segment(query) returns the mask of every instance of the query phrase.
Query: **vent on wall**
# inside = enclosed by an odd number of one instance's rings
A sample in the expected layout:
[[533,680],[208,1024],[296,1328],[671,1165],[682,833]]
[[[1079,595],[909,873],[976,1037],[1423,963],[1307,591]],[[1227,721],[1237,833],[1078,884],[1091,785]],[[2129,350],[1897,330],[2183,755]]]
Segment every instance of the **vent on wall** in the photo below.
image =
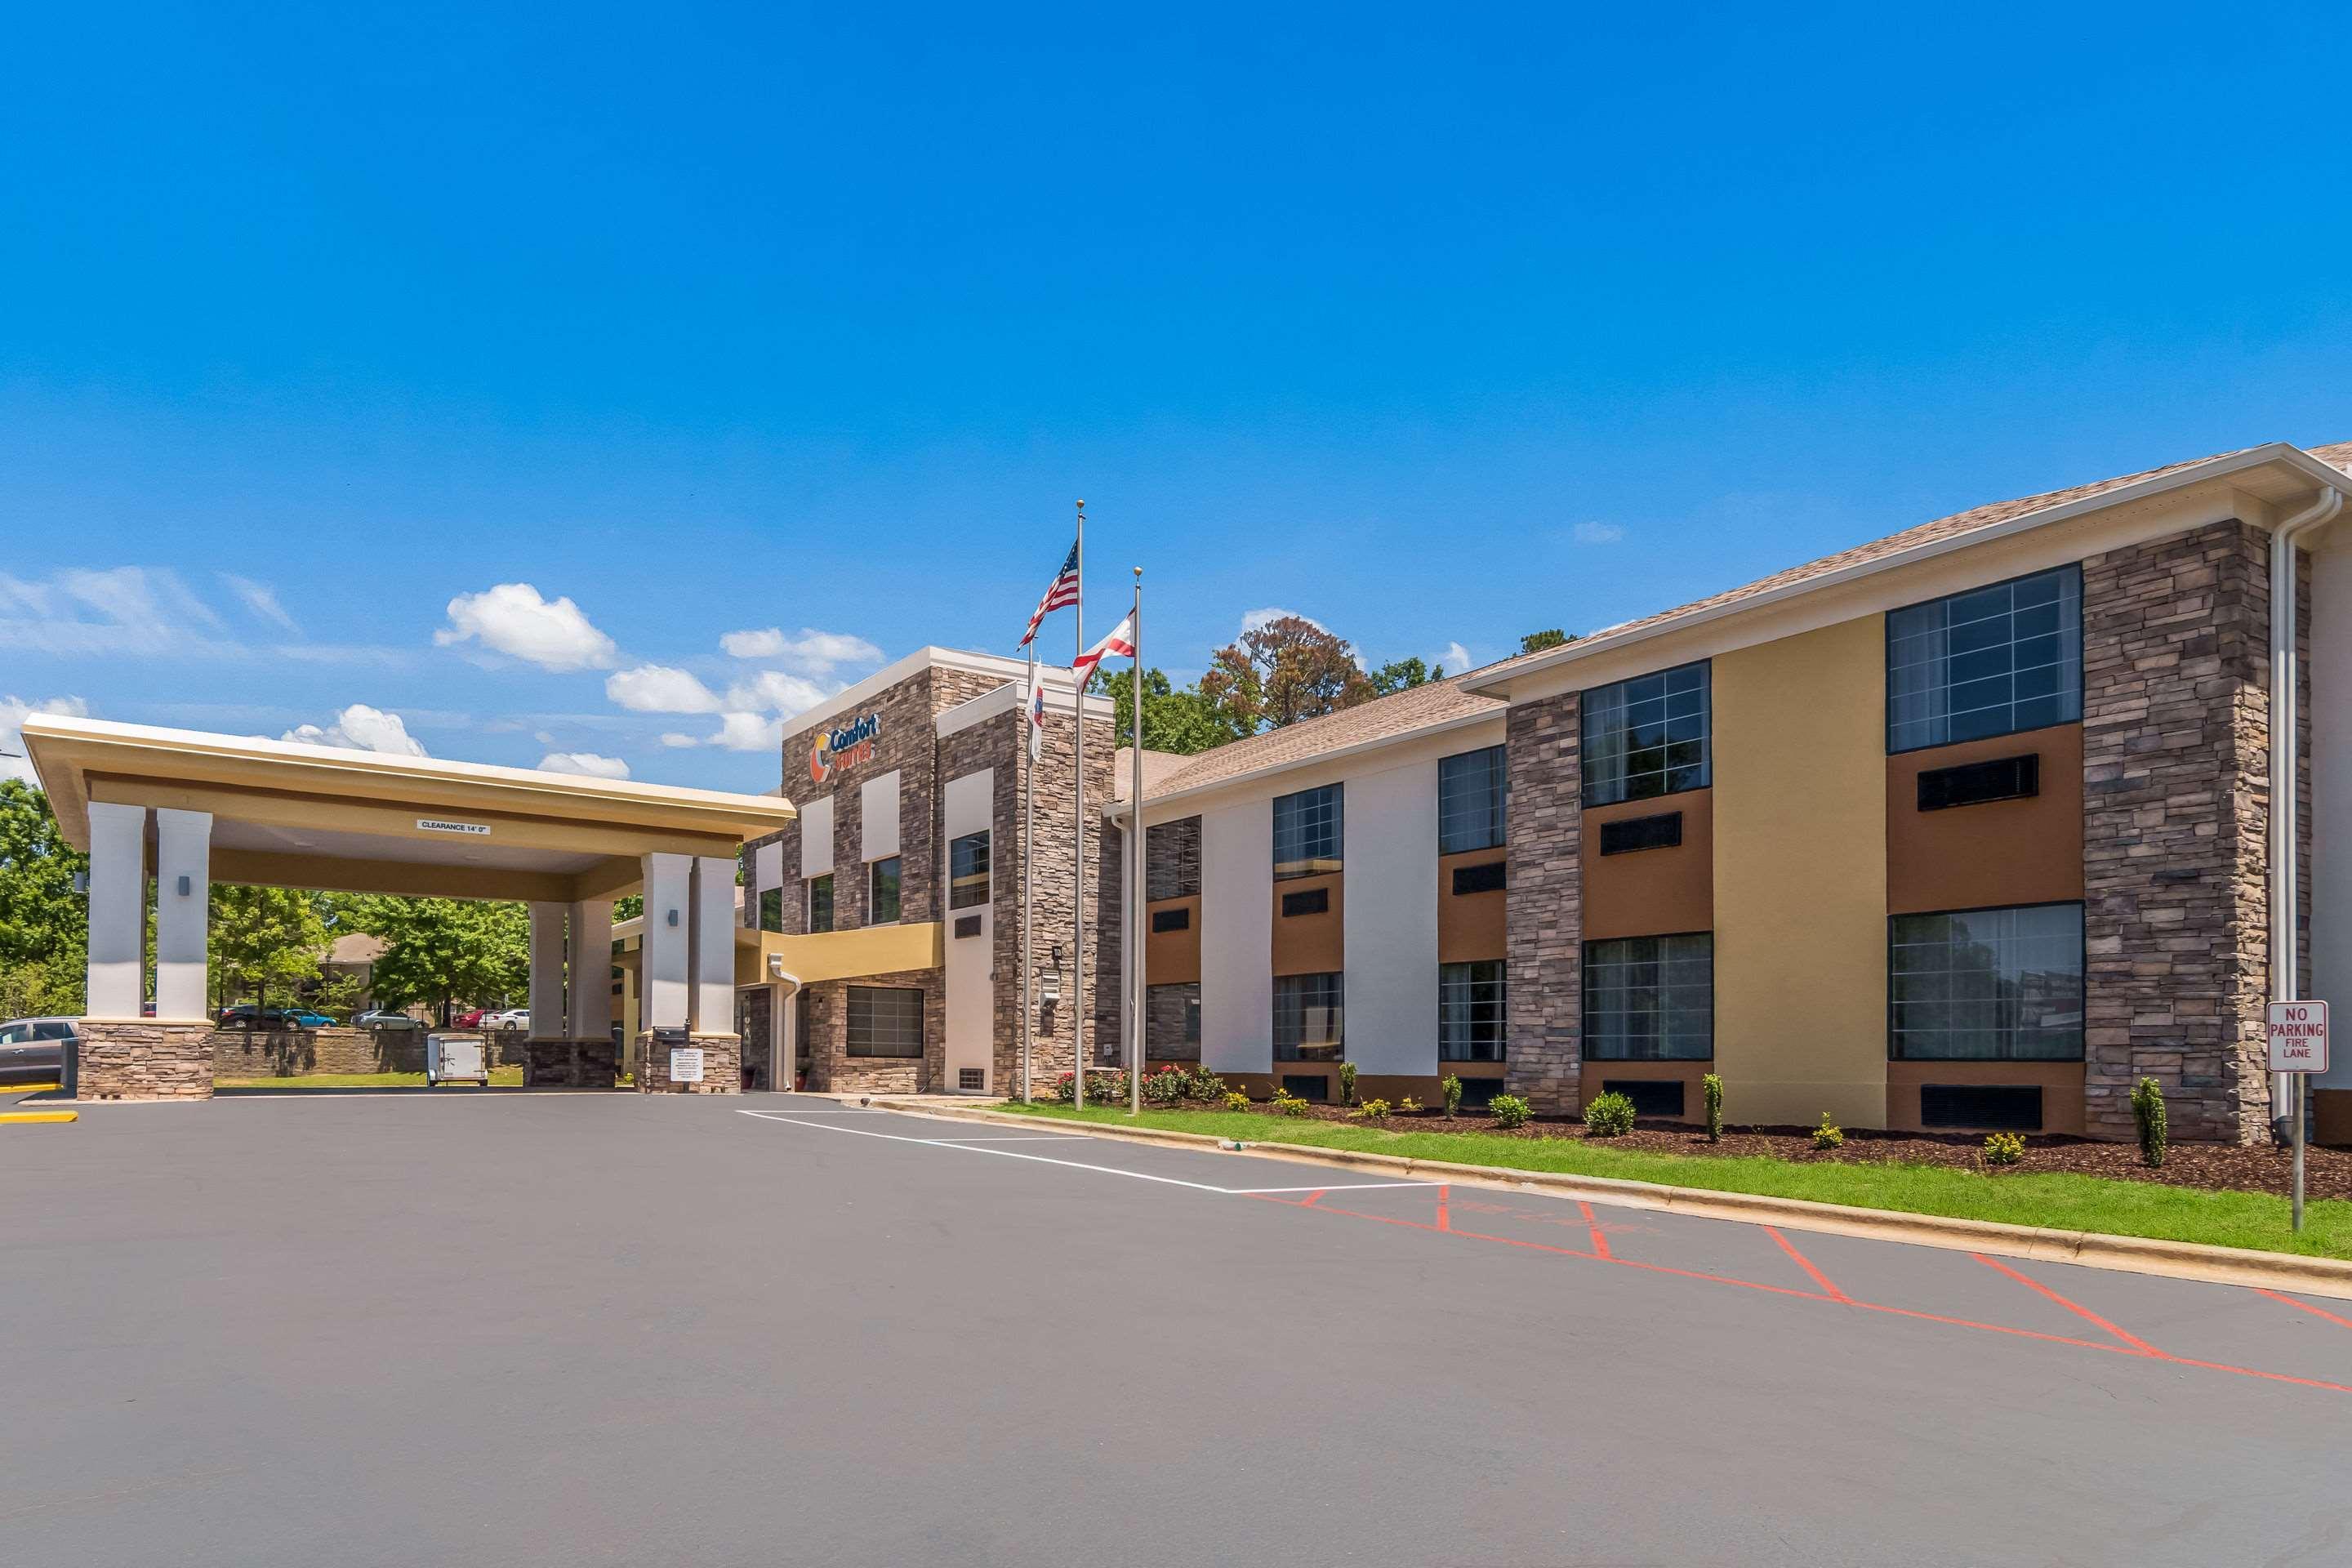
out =
[[2039,754],[2027,754],[1924,771],[1917,776],[1917,810],[1928,811],[2039,795]]
[[2041,1086],[1958,1085],[1927,1085],[1920,1089],[1921,1121],[1923,1127],[1994,1131],[2040,1131],[2043,1124],[2042,1092]]
[[1683,841],[1683,812],[1674,812],[1608,821],[1601,825],[1600,851],[1602,856],[1680,846]]
[[1153,932],[1182,931],[1190,929],[1192,912],[1189,907],[1152,911],[1150,929]]
[[1452,890],[1454,895],[1473,894],[1504,889],[1506,886],[1507,869],[1505,862],[1498,861],[1486,864],[1456,868],[1452,871]]
[[1326,1102],[1329,1097],[1329,1079],[1326,1075],[1285,1075],[1280,1081],[1284,1091],[1296,1098],[1314,1102]]
[[1504,1080],[1495,1078],[1460,1079],[1463,1089],[1462,1104],[1465,1109],[1488,1110],[1496,1094],[1502,1091]]
[[1329,907],[1328,888],[1318,888],[1304,891],[1282,895],[1281,913],[1286,917],[1327,913]]
[[958,1087],[960,1091],[981,1091],[984,1087],[984,1077],[985,1069],[977,1068],[960,1068],[958,1071]]
[[975,914],[959,917],[954,923],[954,936],[959,939],[982,935],[982,917]]
[[1679,1118],[1685,1115],[1686,1085],[1684,1080],[1603,1079],[1601,1091],[1623,1094],[1632,1102],[1637,1115],[1667,1118]]

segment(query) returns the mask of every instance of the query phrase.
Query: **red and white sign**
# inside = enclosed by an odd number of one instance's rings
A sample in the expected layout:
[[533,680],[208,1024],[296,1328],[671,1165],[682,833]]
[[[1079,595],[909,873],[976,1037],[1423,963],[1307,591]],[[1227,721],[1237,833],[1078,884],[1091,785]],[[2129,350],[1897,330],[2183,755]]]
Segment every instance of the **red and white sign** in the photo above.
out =
[[2269,1070],[2273,1072],[2307,1073],[2326,1072],[2328,1062],[2328,1003],[2322,1001],[2271,1003],[2268,1011]]

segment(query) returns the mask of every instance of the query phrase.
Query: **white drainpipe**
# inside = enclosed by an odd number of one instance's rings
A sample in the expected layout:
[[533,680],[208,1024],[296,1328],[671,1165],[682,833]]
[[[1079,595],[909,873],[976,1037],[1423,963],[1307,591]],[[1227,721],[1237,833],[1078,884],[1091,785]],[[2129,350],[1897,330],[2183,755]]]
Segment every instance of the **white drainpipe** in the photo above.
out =
[[[2298,707],[2296,542],[2299,536],[2333,520],[2343,508],[2343,491],[2328,485],[2313,504],[2279,525],[2272,533],[2270,563],[2271,635],[2270,773],[2271,776],[2269,917],[2272,1000],[2299,1000],[2299,868]],[[2284,1142],[2288,1131],[2291,1075],[2277,1074],[2272,1083],[2274,1135]]]

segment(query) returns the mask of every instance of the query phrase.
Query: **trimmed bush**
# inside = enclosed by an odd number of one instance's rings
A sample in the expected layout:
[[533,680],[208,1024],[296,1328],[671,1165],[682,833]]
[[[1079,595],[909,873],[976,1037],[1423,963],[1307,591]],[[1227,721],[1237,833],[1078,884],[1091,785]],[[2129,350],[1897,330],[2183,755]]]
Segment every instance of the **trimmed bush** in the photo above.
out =
[[1247,1111],[1251,1107],[1251,1102],[1246,1093],[1239,1089],[1228,1089],[1223,1096],[1224,1108],[1229,1111]]
[[1414,1098],[1408,1096],[1400,1100],[1397,1109],[1402,1114],[1417,1114],[1423,1109]]
[[1303,1099],[1292,1096],[1286,1090],[1277,1089],[1270,1104],[1277,1114],[1295,1119],[1306,1117],[1308,1113],[1308,1102]]
[[1456,1075],[1446,1075],[1441,1084],[1445,1115],[1450,1119],[1457,1115],[1462,1100],[1464,1091],[1462,1082]]
[[1620,1092],[1609,1091],[1596,1097],[1585,1107],[1584,1120],[1590,1137],[1611,1138],[1622,1136],[1633,1131],[1635,1119],[1635,1109],[1630,1098]]
[[1983,1149],[1983,1159],[1988,1165],[2007,1166],[2018,1164],[2023,1159],[2025,1145],[2022,1137],[2013,1132],[1994,1132],[1987,1136]]
[[1384,1119],[1390,1115],[1391,1108],[1388,1101],[1380,1098],[1372,1098],[1356,1108],[1353,1113],[1357,1117],[1373,1120]]
[[1830,1113],[1824,1111],[1820,1124],[1812,1132],[1812,1143],[1815,1150],[1824,1152],[1835,1150],[1842,1145],[1844,1136],[1842,1130],[1832,1121]]
[[1497,1126],[1505,1130],[1519,1128],[1528,1121],[1531,1111],[1528,1101],[1520,1097],[1506,1094],[1500,1094],[1494,1097],[1489,1108]]
[[1353,1062],[1342,1062],[1338,1069],[1343,1104],[1355,1104],[1358,1068]]
[[1709,1142],[1719,1142],[1723,1126],[1723,1083],[1718,1074],[1709,1073],[1703,1076],[1702,1084],[1706,1134]]
[[2143,1163],[2152,1168],[2161,1168],[2166,1161],[2168,1147],[2168,1115],[2160,1087],[2153,1077],[2142,1077],[2131,1094],[2131,1105],[2137,1124]]

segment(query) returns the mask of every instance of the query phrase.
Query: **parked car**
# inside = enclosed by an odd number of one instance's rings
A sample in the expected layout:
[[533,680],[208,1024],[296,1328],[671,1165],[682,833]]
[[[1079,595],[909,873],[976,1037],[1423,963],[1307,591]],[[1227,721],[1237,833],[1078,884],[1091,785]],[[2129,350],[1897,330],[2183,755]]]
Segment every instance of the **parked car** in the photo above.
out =
[[530,1016],[528,1008],[513,1008],[486,1015],[480,1027],[501,1030],[529,1030]]
[[78,1020],[68,1016],[18,1018],[0,1025],[0,1083],[14,1084],[57,1083],[63,1068],[63,1047],[67,1042],[78,1039]]
[[353,1021],[354,1026],[361,1028],[395,1031],[425,1028],[425,1024],[406,1013],[382,1009],[374,1009],[360,1014]]
[[273,1007],[259,1007],[252,1004],[242,1004],[223,1008],[217,1017],[218,1027],[275,1029],[289,1026],[289,1020],[287,1009]]
[[284,1016],[287,1022],[296,1027],[312,1029],[332,1026],[337,1022],[330,1016],[307,1008],[289,1009]]
[[451,1021],[451,1028],[462,1030],[470,1030],[484,1026],[485,1011],[479,1007],[454,1015]]

